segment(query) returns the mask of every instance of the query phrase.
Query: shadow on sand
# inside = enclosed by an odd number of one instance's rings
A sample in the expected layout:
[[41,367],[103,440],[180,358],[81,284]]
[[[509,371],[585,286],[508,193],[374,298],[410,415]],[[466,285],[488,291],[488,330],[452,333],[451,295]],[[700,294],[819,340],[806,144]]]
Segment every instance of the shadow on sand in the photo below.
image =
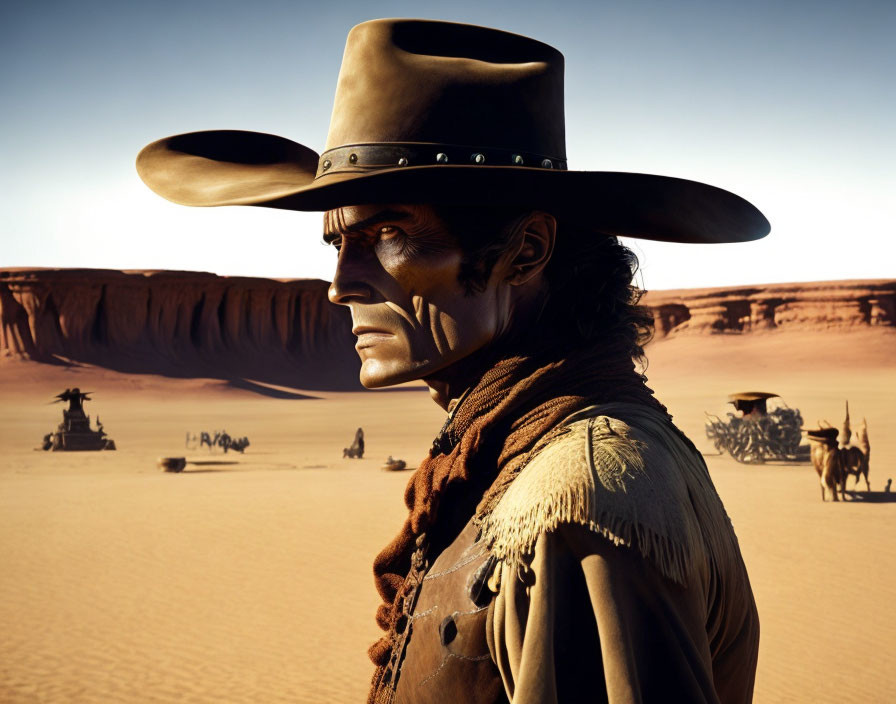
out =
[[189,460],[186,467],[180,474],[212,473],[234,471],[224,467],[239,465],[239,461],[225,460]]
[[847,490],[846,493],[853,501],[868,503],[896,503],[896,492],[876,491],[865,491]]
[[272,398],[294,400],[319,400],[320,397],[296,392],[281,388],[276,388],[257,383],[247,379],[239,378],[229,379],[227,383],[230,387],[255,393]]
[[210,468],[200,469],[193,469],[188,467],[188,468],[178,474],[189,475],[205,473],[216,473],[238,471],[242,470],[215,469]]
[[301,354],[291,355],[283,351],[266,354],[262,351],[254,357],[246,359],[225,354],[204,358],[195,350],[185,352],[174,359],[158,353],[126,354],[100,349],[88,350],[76,358],[53,354],[33,357],[33,361],[75,371],[88,367],[95,367],[125,374],[155,375],[173,379],[213,379],[220,380],[239,388],[278,398],[315,398],[311,396],[287,396],[289,392],[271,388],[266,385],[311,391],[364,391],[359,379],[360,360],[352,347],[341,348],[309,358]]
[[291,400],[317,400],[321,398],[306,392],[311,391],[388,393],[429,392],[429,388],[422,383],[375,389],[366,389],[360,384],[356,360],[351,360],[353,364],[332,365],[336,368],[320,369],[308,364],[308,368],[297,370],[294,363],[273,363],[262,368],[244,369],[232,374],[225,368],[220,369],[197,364],[166,368],[150,360],[143,363],[139,360],[127,359],[91,358],[84,361],[55,356],[33,360],[39,363],[57,366],[73,372],[93,367],[125,374],[148,374],[174,379],[205,379],[221,381],[231,388],[246,391],[271,398]]
[[[234,467],[234,465],[242,465],[241,461],[215,460],[190,460],[182,474],[188,474],[240,472],[249,472],[261,470],[268,471],[292,471],[300,469],[296,465],[287,463],[267,464],[258,465],[246,467]],[[300,467],[303,469],[317,469],[332,468],[332,465],[309,465]]]
[[[738,462],[738,464],[748,467],[805,467],[810,465],[810,460],[798,458],[794,460],[782,460],[772,459],[761,462]],[[731,455],[726,452],[702,451],[701,449],[700,453],[704,458],[713,457],[728,457],[737,462]]]

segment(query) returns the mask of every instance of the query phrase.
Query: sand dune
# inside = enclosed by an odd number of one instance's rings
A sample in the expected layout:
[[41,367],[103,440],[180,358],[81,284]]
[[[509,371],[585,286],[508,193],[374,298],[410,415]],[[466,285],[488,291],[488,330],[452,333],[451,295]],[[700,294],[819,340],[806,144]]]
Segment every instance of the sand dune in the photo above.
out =
[[[404,518],[401,497],[408,474],[378,471],[388,453],[414,462],[424,454],[443,417],[422,388],[382,392],[324,392],[230,384],[226,381],[131,375],[91,367],[65,368],[20,361],[0,363],[0,449],[0,663],[0,702],[362,702],[372,670],[364,651],[377,634],[372,615],[377,602],[369,562]],[[738,532],[763,622],[756,702],[891,702],[893,653],[896,649],[896,504],[880,493],[877,502],[821,503],[816,476],[808,465],[744,466],[725,456],[707,455],[709,467]],[[821,417],[839,425],[846,397],[855,420],[867,417],[872,441],[871,483],[876,491],[896,472],[896,420],[891,412],[896,379],[893,330],[844,333],[803,332],[668,338],[650,346],[650,385],[703,450],[712,453],[702,435],[703,411],[723,412],[726,393],[748,387],[775,391],[811,421]],[[120,450],[106,453],[44,453],[32,449],[58,421],[59,405],[44,405],[63,388],[74,386],[96,391],[86,410],[101,419]],[[252,438],[244,456],[184,450],[184,432],[217,428]],[[174,454],[213,464],[190,465],[182,474],[164,474],[154,466],[157,456]],[[340,459],[357,426],[366,429],[368,457],[359,461]]]

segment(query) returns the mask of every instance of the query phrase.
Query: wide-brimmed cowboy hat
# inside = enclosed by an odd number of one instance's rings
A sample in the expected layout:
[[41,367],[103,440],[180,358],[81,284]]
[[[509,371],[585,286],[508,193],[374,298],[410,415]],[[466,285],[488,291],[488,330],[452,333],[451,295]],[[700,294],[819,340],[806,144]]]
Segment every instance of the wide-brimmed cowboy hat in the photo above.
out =
[[817,429],[804,429],[809,439],[812,440],[831,442],[835,440],[839,434],[839,431],[835,428],[819,428]]
[[765,400],[779,396],[778,394],[770,392],[752,391],[748,392],[739,392],[728,395],[728,402],[733,403],[736,401],[756,401]]
[[493,29],[455,23],[387,18],[354,26],[348,35],[328,137],[322,154],[287,139],[267,134],[239,131],[208,131],[177,135],[150,144],[137,156],[137,172],[152,190],[173,202],[194,206],[249,205],[308,211],[327,210],[341,206],[388,202],[481,205],[524,205],[574,215],[588,213],[588,221],[609,234],[657,240],[708,243],[752,241],[768,234],[769,222],[751,203],[727,191],[693,181],[647,174],[567,170],[563,98],[563,56],[557,50],[533,39]]

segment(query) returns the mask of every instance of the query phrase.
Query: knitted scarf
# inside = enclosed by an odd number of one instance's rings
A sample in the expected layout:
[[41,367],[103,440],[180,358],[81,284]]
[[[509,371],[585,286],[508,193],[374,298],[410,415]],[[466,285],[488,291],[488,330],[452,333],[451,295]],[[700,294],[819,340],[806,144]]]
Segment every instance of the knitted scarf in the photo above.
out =
[[[557,434],[561,421],[579,409],[599,403],[618,401],[645,404],[665,411],[634,366],[626,349],[605,347],[571,354],[560,360],[546,360],[545,355],[517,356],[501,359],[488,370],[462,400],[437,437],[429,454],[410,479],[404,496],[409,514],[399,533],[376,557],[373,567],[376,585],[383,602],[378,609],[375,620],[387,634],[371,646],[368,653],[377,668],[373,681],[372,701],[396,640],[395,624],[398,617],[417,537],[432,530],[437,524],[440,501],[450,486],[454,491],[481,483],[473,481],[475,472],[489,471],[494,479],[479,502],[478,515],[489,512],[525,464],[529,456]],[[497,456],[484,458],[480,456],[486,446]]]

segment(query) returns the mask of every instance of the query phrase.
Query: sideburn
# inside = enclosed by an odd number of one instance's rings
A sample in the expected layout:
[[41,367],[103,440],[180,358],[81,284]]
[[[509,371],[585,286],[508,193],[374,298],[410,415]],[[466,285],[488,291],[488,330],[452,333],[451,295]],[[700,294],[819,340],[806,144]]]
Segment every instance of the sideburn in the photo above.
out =
[[433,206],[436,213],[456,239],[463,255],[458,277],[467,297],[482,292],[485,288],[497,262],[512,244],[515,236],[519,236],[519,223],[532,212],[532,208],[461,206]]

